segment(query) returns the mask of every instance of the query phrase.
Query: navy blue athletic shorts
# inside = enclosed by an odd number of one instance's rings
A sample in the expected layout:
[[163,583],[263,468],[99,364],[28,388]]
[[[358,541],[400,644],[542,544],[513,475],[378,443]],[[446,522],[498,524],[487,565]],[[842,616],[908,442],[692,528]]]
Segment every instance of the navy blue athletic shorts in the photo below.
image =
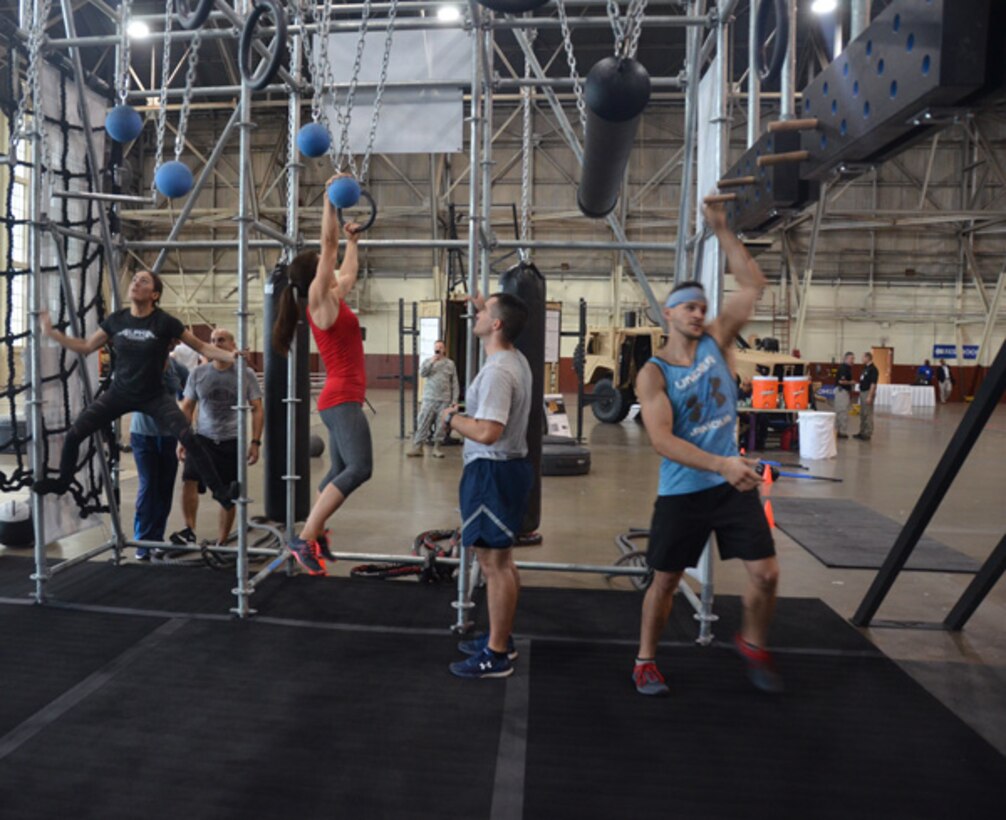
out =
[[479,458],[464,466],[459,489],[462,524],[462,545],[496,548],[508,548],[512,546],[525,516],[534,479],[534,471],[528,459],[515,459],[503,461]]

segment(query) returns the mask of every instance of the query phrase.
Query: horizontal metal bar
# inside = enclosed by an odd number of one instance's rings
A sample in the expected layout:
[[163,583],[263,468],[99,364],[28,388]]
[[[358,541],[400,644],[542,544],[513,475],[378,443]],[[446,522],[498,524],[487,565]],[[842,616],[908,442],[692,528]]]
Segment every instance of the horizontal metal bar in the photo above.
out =
[[114,549],[115,544],[112,540],[102,545],[85,552],[79,555],[64,560],[56,564],[47,567],[48,572],[50,577],[87,561],[97,556]]
[[[54,38],[46,42],[46,51],[60,50],[71,47],[87,47],[117,45],[122,41],[118,34],[82,36],[71,38]],[[560,29],[560,21],[556,18],[544,17],[526,18],[522,17],[502,18],[497,17],[488,25],[497,30],[534,29]],[[445,22],[435,17],[396,18],[394,25],[395,31],[412,30],[459,29],[470,30],[470,26],[463,21]],[[708,27],[710,21],[708,17],[671,16],[646,16],[645,23],[648,30],[694,26]],[[570,17],[568,21],[570,29],[609,29],[611,24],[606,16],[590,17]],[[215,29],[203,27],[200,31],[202,40],[238,39],[232,29]],[[329,30],[334,33],[345,32],[355,33],[359,31],[359,21],[344,21],[332,20]],[[305,25],[289,24],[287,30],[288,36],[318,33],[319,24],[313,23]],[[196,31],[174,30],[167,34],[170,42],[192,40]],[[378,32],[387,30],[389,20],[378,18],[368,21],[368,31]],[[258,31],[263,38],[273,35],[276,29],[270,27],[260,27]],[[164,32],[151,33],[150,40],[163,42]]]
[[53,191],[52,195],[57,198],[117,202],[154,205],[156,201],[154,197],[142,197],[138,196],[104,193],[81,192],[67,190],[63,191]]
[[297,240],[288,236],[281,231],[256,220],[253,224],[253,228],[259,232],[275,240],[288,247],[293,247],[297,246]]
[[[676,248],[676,243],[667,243],[629,240],[625,242],[607,241],[513,240],[500,240],[493,244],[492,249],[515,249],[524,248],[544,250],[634,250],[673,252]],[[171,242],[151,240],[128,241],[122,244],[125,249],[136,251],[152,251],[164,248],[173,250],[226,249],[237,249],[237,240],[203,239],[179,240]],[[463,249],[467,247],[467,240],[433,239],[394,239],[372,240],[363,239],[358,242],[361,247],[384,248]],[[249,241],[249,249],[267,249],[280,247],[279,241],[259,239]],[[321,244],[317,241],[303,243],[303,249],[317,249]]]
[[[597,565],[586,565],[567,563],[516,561],[516,566],[520,569],[543,571],[582,573],[625,576],[646,576],[649,572],[648,568],[640,567]],[[337,560],[360,561],[378,563],[397,563],[415,565],[427,564],[427,558],[418,556],[341,552],[334,553]],[[458,558],[436,558],[436,565],[456,567],[461,563]]]
[[[563,90],[572,89],[578,82],[568,77],[556,77],[543,80],[532,78],[496,78],[491,85],[496,90],[513,90],[525,87],[547,87]],[[469,90],[471,83],[467,80],[419,80],[387,81],[384,90],[422,90],[455,89]],[[240,85],[206,86],[191,89],[191,97],[230,96],[240,92]],[[651,88],[682,88],[682,81],[677,77],[651,77]],[[134,89],[128,93],[127,99],[146,102],[151,96],[151,91]],[[287,84],[271,84],[264,89],[263,93],[287,93]],[[185,97],[185,88],[168,88],[166,93],[169,99]],[[379,84],[375,82],[359,82],[356,86],[358,91],[375,90]],[[351,88],[351,83],[332,83],[325,90],[343,91]],[[310,100],[306,99],[302,102],[305,107],[310,106]],[[579,78],[579,84],[583,85],[585,78]]]

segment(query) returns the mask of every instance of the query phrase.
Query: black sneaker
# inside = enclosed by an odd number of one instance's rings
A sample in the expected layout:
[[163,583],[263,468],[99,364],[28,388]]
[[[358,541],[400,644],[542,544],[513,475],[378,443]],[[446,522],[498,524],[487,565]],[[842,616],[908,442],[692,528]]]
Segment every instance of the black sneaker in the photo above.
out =
[[171,533],[169,537],[169,543],[179,546],[195,545],[198,539],[196,533],[190,527],[186,527],[181,530]]

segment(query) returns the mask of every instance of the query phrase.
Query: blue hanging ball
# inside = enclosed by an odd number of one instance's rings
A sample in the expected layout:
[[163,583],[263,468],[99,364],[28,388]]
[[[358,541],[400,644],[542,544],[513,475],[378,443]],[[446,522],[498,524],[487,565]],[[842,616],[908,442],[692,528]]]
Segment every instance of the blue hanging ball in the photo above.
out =
[[161,194],[170,199],[178,198],[189,193],[193,184],[193,175],[189,168],[183,163],[179,161],[171,161],[160,165],[155,174],[155,187]]
[[361,189],[359,183],[352,177],[345,176],[336,179],[328,186],[328,196],[331,203],[337,208],[348,208],[356,205],[360,198],[361,194]]
[[135,140],[141,132],[143,127],[143,121],[140,115],[129,105],[120,104],[111,109],[106,116],[105,123],[106,132],[112,140],[124,144]]
[[307,157],[315,158],[323,156],[328,150],[331,144],[331,137],[325,126],[320,123],[311,123],[302,127],[298,133],[296,141],[299,151]]

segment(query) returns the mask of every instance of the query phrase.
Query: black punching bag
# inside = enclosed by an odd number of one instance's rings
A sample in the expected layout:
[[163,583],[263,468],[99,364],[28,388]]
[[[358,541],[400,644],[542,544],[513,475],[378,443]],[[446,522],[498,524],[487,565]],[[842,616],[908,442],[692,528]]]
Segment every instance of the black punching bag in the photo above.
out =
[[650,94],[650,78],[642,64],[631,58],[608,57],[595,64],[586,77],[584,94],[587,110],[585,141],[581,178],[577,194],[578,206],[584,215],[594,218],[606,217],[616,205],[641,114],[647,105]]
[[515,342],[515,347],[523,353],[529,363],[532,374],[532,389],[530,413],[527,434],[528,456],[534,471],[535,479],[528,505],[528,509],[521,526],[521,534],[534,532],[539,527],[541,516],[541,458],[543,437],[546,304],[546,284],[544,278],[535,265],[529,262],[521,262],[502,273],[499,283],[500,291],[515,295],[522,299],[528,308],[528,320],[522,332]]
[[[268,520],[286,522],[286,482],[283,478],[287,473],[287,406],[286,402],[289,359],[273,350],[271,335],[276,319],[280,296],[289,285],[285,266],[278,264],[266,282],[264,304],[264,324],[267,334],[264,346],[264,360],[265,456],[265,513]],[[307,518],[311,503],[309,436],[311,394],[310,389],[309,356],[310,349],[309,330],[304,320],[298,322],[295,339],[296,375],[296,398],[301,399],[295,406],[295,460],[294,464],[295,474],[302,478],[296,483],[294,501],[295,521]]]

